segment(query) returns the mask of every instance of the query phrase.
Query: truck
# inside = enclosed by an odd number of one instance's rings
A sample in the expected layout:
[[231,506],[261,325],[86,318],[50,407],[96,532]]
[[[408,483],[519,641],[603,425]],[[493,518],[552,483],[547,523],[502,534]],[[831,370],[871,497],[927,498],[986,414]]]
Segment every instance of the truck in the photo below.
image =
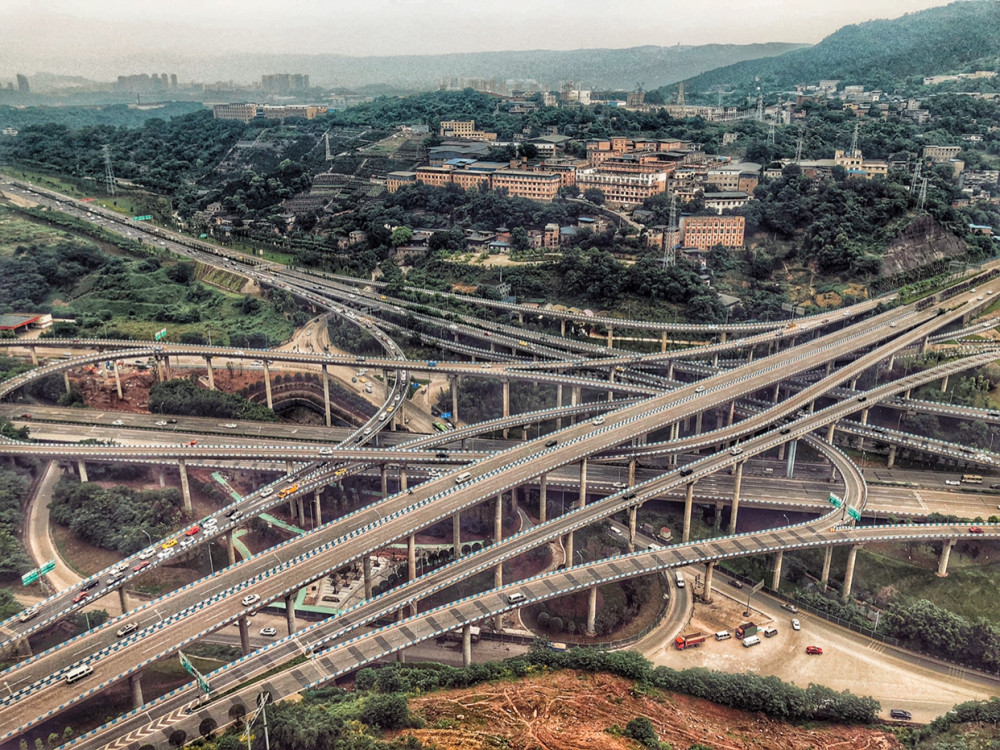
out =
[[758,626],[752,622],[742,623],[735,631],[736,637],[739,639],[754,635],[758,632]]
[[707,637],[705,634],[699,632],[686,635],[680,635],[675,638],[675,646],[677,650],[683,650],[687,648],[696,648],[701,646],[705,641]]

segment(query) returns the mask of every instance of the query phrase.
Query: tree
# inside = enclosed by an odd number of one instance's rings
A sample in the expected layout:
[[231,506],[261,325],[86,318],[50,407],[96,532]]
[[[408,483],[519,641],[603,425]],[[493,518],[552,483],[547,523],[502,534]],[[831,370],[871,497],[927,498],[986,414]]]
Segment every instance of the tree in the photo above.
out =
[[396,694],[370,696],[365,702],[361,711],[361,720],[367,725],[383,730],[403,728],[412,724],[406,700],[402,695]]
[[598,188],[588,188],[583,191],[583,198],[588,201],[596,205],[604,205],[606,198],[604,192]]
[[390,241],[393,247],[399,247],[406,244],[411,241],[413,234],[412,230],[405,226],[400,226],[392,230]]
[[659,748],[659,739],[654,726],[650,720],[646,717],[640,716],[629,721],[625,728],[624,732],[625,736],[638,742],[648,748]]

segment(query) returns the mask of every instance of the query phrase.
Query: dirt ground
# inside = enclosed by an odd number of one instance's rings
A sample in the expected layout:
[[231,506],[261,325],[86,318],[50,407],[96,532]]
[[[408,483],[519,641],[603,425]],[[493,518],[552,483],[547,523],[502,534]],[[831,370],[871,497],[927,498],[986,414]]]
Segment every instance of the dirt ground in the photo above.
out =
[[[156,380],[155,369],[139,370],[125,363],[120,374],[124,398],[118,399],[113,374],[101,368],[89,367],[74,371],[70,376],[71,381],[81,392],[88,407],[95,409],[103,409],[137,413],[148,413],[149,390]],[[225,367],[216,367],[214,373],[216,386],[224,392],[235,393],[247,386],[261,380],[262,373],[250,370],[242,371],[237,366],[231,374]],[[207,379],[206,370],[185,369],[172,371],[172,375],[186,377],[192,373]]]
[[438,692],[409,700],[410,709],[426,721],[426,729],[401,731],[397,736],[414,735],[420,742],[445,750],[485,750],[502,746],[516,750],[623,750],[636,747],[635,743],[608,730],[615,726],[623,729],[632,718],[645,715],[654,725],[661,741],[682,749],[698,742],[715,750],[801,750],[820,748],[851,750],[893,750],[904,747],[891,735],[880,730],[834,725],[794,726],[751,713],[730,709],[688,696],[637,690],[633,682],[610,675],[566,671],[506,682],[490,683],[464,689]]

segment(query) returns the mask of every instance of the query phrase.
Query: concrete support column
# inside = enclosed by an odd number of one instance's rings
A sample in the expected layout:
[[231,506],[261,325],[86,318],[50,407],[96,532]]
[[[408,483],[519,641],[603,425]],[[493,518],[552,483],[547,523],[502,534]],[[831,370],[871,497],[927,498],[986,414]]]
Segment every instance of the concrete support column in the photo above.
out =
[[729,525],[729,533],[732,534],[736,533],[737,518],[740,500],[741,486],[743,470],[746,461],[742,461],[736,464],[734,478],[734,488],[730,520]]
[[458,559],[462,556],[461,543],[461,510],[453,512],[452,519],[453,545],[453,551],[454,559]]
[[772,578],[771,586],[772,590],[778,590],[780,585],[784,550],[779,550],[775,553],[773,561]]
[[833,546],[825,546],[824,555],[820,582],[824,592],[828,589],[829,576],[832,558]]
[[936,575],[939,577],[947,577],[948,573],[947,568],[952,548],[956,543],[957,539],[951,539],[943,542],[942,550],[939,557],[938,569]]
[[120,586],[117,591],[122,612],[126,612],[130,609],[126,590],[124,586]]
[[713,367],[718,367],[719,359],[719,353],[715,352],[713,356]]
[[269,364],[268,360],[264,360],[263,365],[267,407],[273,410],[273,402]]
[[[407,537],[407,552],[408,580],[412,581],[417,577],[416,560],[415,535],[412,534]],[[415,599],[409,603],[409,614],[412,616],[417,614],[417,603]]]
[[887,468],[889,469],[893,468],[895,461],[897,453],[897,445],[894,444],[889,446],[889,449],[887,461]]
[[236,553],[235,549],[233,531],[231,530],[225,533],[225,539],[227,550],[228,561],[229,565],[234,565],[236,561]]
[[297,513],[300,525],[304,528],[306,519],[304,504],[304,495],[299,495],[296,497]]
[[245,616],[241,616],[238,621],[242,655],[245,656],[249,654],[251,650],[249,639],[249,625],[248,620]]
[[294,594],[287,594],[284,598],[287,634],[291,635],[296,632]]
[[674,376],[674,361],[670,360],[668,366],[667,379],[672,380]]
[[825,375],[829,376],[832,372],[834,363],[832,359],[826,363],[825,374]]
[[158,382],[163,382],[167,379],[163,360],[159,357],[155,357],[155,364]]
[[321,490],[318,489],[314,491],[313,504],[314,528],[318,527],[322,525],[321,496]]
[[948,389],[949,380],[949,376],[947,373],[942,380],[941,387],[941,392],[946,392]]
[[925,354],[929,347],[929,336],[925,336],[921,341],[920,347],[920,353]]
[[67,394],[71,392],[71,384],[69,378],[69,371],[67,370],[63,372],[64,386],[65,391]]
[[720,331],[720,343],[724,345],[727,341],[727,333],[726,331],[722,331],[721,333]]
[[112,361],[112,369],[115,380],[117,394],[119,399],[123,399],[123,392],[121,382],[119,365],[117,358]]
[[547,520],[547,474],[542,474],[539,478],[539,523],[545,523]]
[[856,390],[857,386],[858,378],[856,377],[852,379],[851,380],[849,386],[850,390]]
[[670,432],[669,441],[675,441],[679,439],[680,426],[680,422],[676,422],[671,425]]
[[369,601],[372,597],[372,580],[371,559],[371,555],[365,555],[362,560],[363,568],[363,575],[365,599]]
[[779,383],[775,384],[774,391],[772,399],[773,403],[778,403],[780,396],[780,388],[781,384]]
[[728,415],[727,420],[727,426],[731,426],[733,424],[735,415],[735,400],[730,402]]
[[778,455],[777,457],[779,461],[785,460],[785,457],[787,442],[785,443],[781,443],[778,448]]
[[596,633],[595,625],[596,621],[597,595],[598,591],[596,585],[589,588],[587,623],[586,628],[586,635],[593,637]]
[[560,322],[560,335],[565,338],[566,332],[566,321],[567,320],[563,319]]
[[788,454],[786,466],[786,478],[792,478],[793,476],[798,440],[791,440],[788,444]]
[[867,425],[868,421],[869,413],[870,409],[867,408],[862,410],[861,415],[861,425]]
[[693,498],[694,490],[697,480],[689,482],[686,486],[686,491],[683,522],[682,537],[682,542],[687,543],[690,539],[691,520],[693,505]]
[[716,565],[716,561],[712,561],[705,564],[705,574],[704,587],[702,595],[702,599],[704,603],[712,603],[712,586],[714,569]]
[[142,693],[141,678],[142,672],[139,671],[129,676],[128,681],[134,709],[144,705],[143,691]]
[[209,355],[205,355],[204,357],[206,365],[207,378],[210,390],[215,390],[214,372],[212,366],[212,357]]
[[407,482],[407,476],[405,467],[401,467],[399,470],[399,478],[400,492],[406,491],[408,487]]
[[290,518],[294,521],[301,521],[298,515],[297,511],[296,498],[292,497],[288,497],[288,510]]
[[847,603],[850,598],[857,553],[862,545],[852,545],[849,549],[843,589],[841,597],[842,602]]
[[664,330],[661,334],[661,353],[665,353],[667,350],[667,334]]
[[833,444],[835,428],[835,423],[830,423],[827,428],[826,441],[832,445]]
[[452,405],[452,416],[451,420],[453,424],[458,425],[459,418],[458,401],[459,379],[460,378],[456,375],[449,376]]
[[78,460],[77,463],[79,478],[81,483],[85,483],[89,481],[86,468],[86,463],[82,460]]
[[383,498],[388,497],[388,472],[386,464],[382,464],[380,468],[381,492]]
[[193,510],[191,496],[186,466],[184,459],[179,459],[178,461],[184,509],[190,513]]
[[157,470],[158,483],[161,489],[165,488],[165,471],[161,468]]
[[701,434],[702,430],[703,412],[698,412],[695,417],[695,434]]
[[628,515],[628,526],[629,530],[628,537],[628,548],[629,552],[633,552],[635,549],[636,526],[638,505],[634,505],[629,508]]
[[29,347],[29,352],[32,364],[37,367],[38,361],[37,350],[35,346]]
[[[502,495],[497,495],[495,499],[494,534],[494,539],[495,543],[499,543],[502,539]],[[494,577],[494,587],[497,588],[503,586],[503,573],[502,562],[493,567]],[[501,616],[497,615],[495,619],[496,628],[498,632],[502,630],[502,625]]]
[[627,483],[629,487],[635,486],[636,476],[637,460],[633,458],[634,459],[630,459],[628,466],[628,472]]
[[471,665],[472,661],[471,655],[472,651],[471,632],[471,625],[467,623],[462,626],[462,640],[463,666],[467,667]]
[[[510,384],[509,380],[504,380],[502,386],[502,415],[505,419],[510,416]],[[503,437],[507,439],[509,431],[507,427],[504,427],[503,432]]]
[[907,400],[911,398],[911,389],[909,388],[903,393],[903,398]]
[[327,427],[332,427],[332,419],[330,395],[330,377],[327,365],[323,363],[322,368],[322,375],[324,399],[325,423]]
[[714,506],[713,528],[717,529],[721,528],[721,523],[723,507],[723,502],[720,500],[716,500]]
[[[556,395],[556,408],[562,407],[563,403],[563,387],[561,383],[557,384]],[[562,429],[562,418],[558,417],[556,420],[556,430]]]
[[588,460],[586,457],[581,460],[579,494],[576,508],[582,508],[586,505],[587,489],[587,466]]
[[613,348],[613,327],[609,326],[607,336],[607,348]]

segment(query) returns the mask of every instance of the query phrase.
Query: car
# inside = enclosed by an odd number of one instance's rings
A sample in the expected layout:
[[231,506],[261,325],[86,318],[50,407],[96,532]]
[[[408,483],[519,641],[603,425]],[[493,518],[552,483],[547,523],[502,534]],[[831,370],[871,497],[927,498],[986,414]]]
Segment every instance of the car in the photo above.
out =
[[229,429],[233,429],[238,427],[238,423],[225,423],[224,427]]
[[908,721],[912,719],[911,713],[907,711],[899,709],[890,709],[890,717],[894,719],[901,720],[906,720]]
[[972,534],[983,534],[984,532],[982,527],[976,526],[970,526],[967,531]]
[[822,655],[822,648],[815,646],[810,645],[806,647],[806,653],[810,655]]
[[133,572],[137,572],[142,570],[147,567],[151,564],[149,560],[144,560],[139,563],[132,568]]
[[700,393],[705,391],[705,386],[701,385],[701,386],[696,387],[695,392],[696,393]]
[[260,596],[257,594],[249,594],[242,598],[241,603],[244,607],[252,606],[254,604],[260,601]]
[[604,416],[600,416],[592,420],[592,424],[596,426],[603,424],[605,422],[605,418]]
[[743,448],[738,446],[731,448],[730,453],[732,455],[738,455],[742,454],[743,450]]
[[890,322],[888,327],[895,328],[897,327],[897,323],[895,322]]
[[348,472],[347,468],[339,468],[334,471],[334,476],[337,477],[343,476]]
[[165,421],[169,424],[175,424],[177,423],[177,419],[175,418],[169,418]]
[[209,530],[217,526],[218,524],[218,519],[214,516],[205,519],[202,524],[204,529]]
[[983,300],[984,298],[984,296],[983,295],[979,295],[978,297],[977,295],[977,300]]
[[791,428],[785,427],[780,430],[780,434],[783,435],[789,434],[791,432]]
[[691,468],[684,468],[679,471],[680,476],[684,477],[688,476],[692,474],[694,470]]
[[137,630],[139,625],[135,622],[125,624],[116,631],[116,637],[121,638]]
[[786,603],[780,606],[784,609],[792,613],[798,614],[797,606],[790,603]]
[[23,413],[21,416],[22,419],[31,419],[32,417],[33,416],[29,413]]
[[239,508],[235,508],[226,513],[228,519],[235,520],[239,518],[243,515],[243,510]]
[[194,544],[196,540],[192,538],[186,538],[182,540],[179,546],[180,549],[185,549],[190,546]]
[[152,557],[155,553],[155,549],[151,547],[142,551],[139,555],[140,559],[147,560]]
[[165,420],[159,420],[154,423],[155,425],[160,427],[167,426],[168,422]]
[[1000,483],[992,483],[988,486],[992,489],[1000,489]]
[[732,586],[737,589],[742,589],[745,585],[740,581],[735,579],[731,579],[727,582]]
[[319,453],[323,455],[329,455],[333,453],[333,449],[332,448],[328,446],[324,446],[319,449]]
[[189,537],[193,536],[197,534],[201,531],[201,526],[195,525],[185,531],[185,536]]
[[79,603],[83,601],[89,597],[89,591],[80,591],[73,599],[73,603],[75,604]]
[[276,635],[276,628],[270,626],[260,629],[260,636],[272,637]]
[[183,445],[186,447],[192,447],[197,445],[199,441],[195,440],[190,440],[192,441],[185,442]]
[[558,444],[558,440],[553,438],[545,442],[545,446],[546,448],[553,447]]
[[89,581],[84,584],[83,587],[84,590],[90,590],[95,588],[100,585],[100,580],[97,578]]
[[801,628],[800,621],[797,619],[792,619],[791,622],[792,629],[795,631],[799,631]]
[[865,396],[860,396],[855,399],[859,402],[865,402],[867,399],[867,397]]
[[162,543],[161,548],[164,550],[170,549],[178,544],[178,541],[175,537],[174,539],[170,539]]
[[960,486],[961,482],[957,480],[944,480],[944,484],[950,486]]

